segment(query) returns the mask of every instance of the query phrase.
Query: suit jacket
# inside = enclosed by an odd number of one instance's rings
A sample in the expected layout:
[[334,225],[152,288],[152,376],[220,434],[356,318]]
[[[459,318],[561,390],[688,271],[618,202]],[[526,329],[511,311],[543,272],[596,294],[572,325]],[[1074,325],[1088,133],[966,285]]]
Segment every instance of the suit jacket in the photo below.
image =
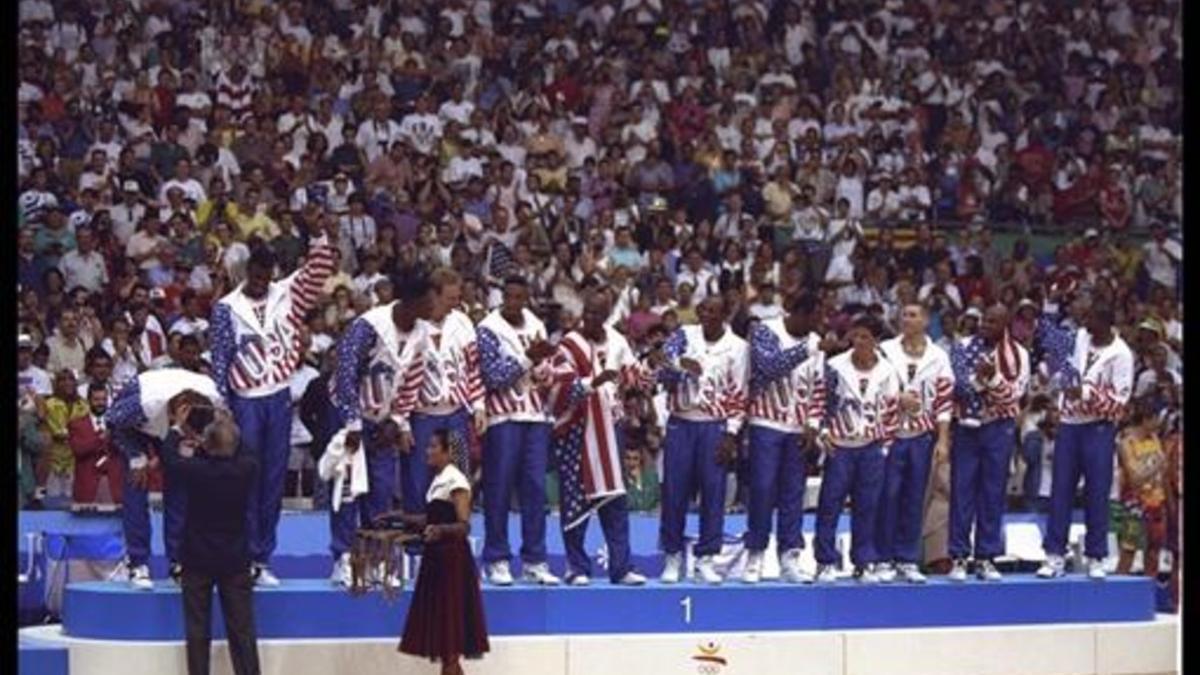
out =
[[188,507],[184,525],[180,561],[184,568],[218,576],[247,570],[251,562],[246,529],[246,517],[248,497],[258,473],[258,464],[251,456],[241,453],[229,458],[208,457],[200,450],[191,458],[181,457],[178,451],[181,439],[180,433],[172,428],[165,440],[162,455],[172,486],[186,491]]
[[121,458],[107,431],[98,431],[91,415],[73,419],[67,426],[68,443],[75,458],[73,501],[80,503],[91,503],[96,501],[98,488],[102,480],[108,480],[109,490],[114,503],[121,503],[123,479]]

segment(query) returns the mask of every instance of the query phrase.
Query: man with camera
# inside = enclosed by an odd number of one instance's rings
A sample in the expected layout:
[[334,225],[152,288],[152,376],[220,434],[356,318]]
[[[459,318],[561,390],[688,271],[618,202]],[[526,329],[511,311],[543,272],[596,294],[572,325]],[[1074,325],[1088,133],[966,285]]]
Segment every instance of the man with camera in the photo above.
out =
[[162,452],[169,479],[189,496],[189,507],[182,536],[181,559],[183,566],[182,587],[188,671],[189,675],[207,675],[210,671],[212,595],[214,585],[219,593],[233,670],[238,675],[257,675],[260,671],[257,649],[253,602],[254,581],[252,577],[246,514],[248,501],[258,475],[258,464],[250,453],[239,453],[240,431],[228,413],[216,411],[212,404],[189,399],[175,407]]

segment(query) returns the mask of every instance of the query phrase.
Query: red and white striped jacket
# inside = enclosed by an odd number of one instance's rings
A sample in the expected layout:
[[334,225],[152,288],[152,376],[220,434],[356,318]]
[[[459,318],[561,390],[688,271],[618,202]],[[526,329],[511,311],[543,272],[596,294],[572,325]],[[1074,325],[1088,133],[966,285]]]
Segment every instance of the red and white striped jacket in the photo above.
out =
[[1104,420],[1116,423],[1122,419],[1133,388],[1133,355],[1127,344],[1117,335],[1107,346],[1095,347],[1087,330],[1078,330],[1075,337],[1075,349],[1072,363],[1081,375],[1081,398],[1063,398],[1061,410],[1061,420],[1063,424],[1084,424]]
[[484,391],[475,328],[469,317],[461,311],[453,310],[438,324],[428,323],[430,329],[428,347],[424,354],[424,374],[415,412],[438,415],[450,414],[464,408],[473,412],[484,411]]
[[543,324],[530,310],[524,310],[522,326],[514,327],[496,309],[481,321],[476,330],[480,361],[480,370],[485,390],[485,403],[489,426],[511,421],[526,422],[554,422],[545,402],[546,390],[550,384],[551,366],[548,359],[535,367],[524,354],[536,340],[545,340],[547,335]]
[[894,440],[899,429],[899,409],[900,379],[888,360],[880,357],[869,372],[860,371],[851,361],[851,352],[847,351],[828,360],[824,377],[826,412],[823,422],[833,446],[848,448],[862,447],[877,442],[887,445]]
[[[709,343],[704,337],[702,327],[689,325],[679,328],[668,340],[663,349],[667,358],[676,367],[660,371],[659,377],[668,387],[668,410],[671,416],[690,421],[725,421],[728,433],[735,434],[741,429],[746,416],[750,369],[748,344],[727,328],[721,338],[714,343]],[[700,364],[702,373],[698,378],[678,369],[679,358],[691,358]]]
[[241,286],[223,298],[214,306],[212,322],[212,354],[214,379],[225,397],[232,393],[245,398],[259,398],[269,396],[288,388],[290,380],[304,357],[301,338],[306,315],[315,305],[322,288],[335,269],[335,251],[324,236],[314,242],[302,267],[290,277],[270,284],[265,302],[264,319],[260,321],[255,312],[255,303],[244,295]]
[[933,431],[938,423],[949,422],[952,417],[954,402],[953,398],[954,376],[949,356],[942,348],[926,337],[924,353],[918,358],[910,357],[904,350],[901,336],[881,343],[880,349],[895,370],[900,381],[901,393],[908,392],[915,393],[920,400],[921,408],[919,413],[911,414],[901,409],[898,437],[909,438]]
[[402,430],[410,430],[408,416],[416,407],[424,374],[423,354],[428,350],[429,324],[419,319],[408,333],[399,332],[393,318],[395,302],[367,311],[352,323],[338,346],[338,365],[335,393],[335,401],[343,423],[353,430],[361,428],[360,420],[379,422],[392,418]]
[[[1006,334],[998,343],[990,347],[984,345],[983,340],[978,336],[969,338],[954,345],[950,355],[955,379],[954,384],[957,415],[962,426],[977,426],[1001,419],[1015,419],[1019,413],[1020,401],[1027,391],[1031,377],[1031,368],[1029,355],[1026,349]],[[988,382],[980,382],[976,374],[976,367],[985,359],[990,359],[994,365],[994,374]]]
[[[751,392],[748,411],[748,423],[787,433],[799,433],[806,427],[818,429],[824,411],[824,389],[822,382],[826,355],[819,349],[820,337],[814,332],[802,339],[793,336],[786,330],[782,317],[764,321],[752,330],[750,344],[751,372]],[[767,382],[756,382],[757,360],[780,357],[802,341],[807,347],[807,356],[785,375]]]

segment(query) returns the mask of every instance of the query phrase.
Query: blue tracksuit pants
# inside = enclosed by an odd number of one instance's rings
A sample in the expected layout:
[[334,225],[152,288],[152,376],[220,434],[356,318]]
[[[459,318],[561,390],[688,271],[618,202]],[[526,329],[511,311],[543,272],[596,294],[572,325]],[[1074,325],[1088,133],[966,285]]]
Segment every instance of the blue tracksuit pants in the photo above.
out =
[[1064,555],[1071,518],[1071,507],[1080,476],[1084,478],[1086,528],[1085,555],[1092,558],[1104,559],[1108,553],[1109,505],[1115,450],[1116,427],[1111,422],[1100,421],[1086,424],[1060,424],[1055,444],[1051,492],[1044,547],[1046,554]]
[[819,564],[828,565],[836,564],[840,558],[836,548],[837,525],[847,496],[852,497],[851,546],[851,560],[855,566],[862,566],[879,561],[880,557],[876,549],[875,534],[878,517],[878,506],[883,489],[886,458],[881,444],[875,443],[862,447],[845,448],[839,447],[827,454],[819,497],[814,541],[815,557]]
[[682,553],[687,510],[692,496],[699,488],[700,496],[700,537],[695,549],[696,556],[716,555],[721,550],[724,534],[724,507],[726,488],[726,469],[717,463],[717,449],[727,428],[724,420],[706,421],[691,421],[672,416],[668,422],[663,447],[664,452],[660,541],[662,549],[668,554]]
[[[601,506],[596,512],[604,534],[607,550],[609,579],[614,583],[618,582],[633,568],[630,562],[629,525],[627,498],[622,494]],[[590,557],[585,550],[585,536],[591,516],[573,528],[562,532],[569,568],[573,572],[591,576],[592,567]]]
[[247,536],[253,562],[267,564],[276,547],[276,532],[282,507],[290,448],[290,437],[292,421],[292,405],[289,391],[285,389],[272,395],[256,398],[244,398],[231,393],[230,405],[234,418],[240,429],[243,449],[258,460],[260,468],[259,479],[249,495],[247,521]]
[[410,421],[414,442],[411,453],[400,456],[401,488],[405,513],[425,513],[426,495],[432,479],[426,461],[427,450],[433,433],[444,430],[460,436],[465,442],[469,435],[471,420],[467,410],[463,408],[453,413],[444,415],[432,415],[414,412],[410,417]]
[[508,535],[508,516],[513,491],[517,490],[520,498],[522,541],[520,552],[522,561],[527,564],[546,562],[546,503],[545,480],[548,466],[552,424],[544,422],[502,422],[489,427],[485,435],[483,459],[483,491],[485,530],[483,559],[487,564],[510,559],[512,555]]
[[763,426],[751,425],[749,429],[750,463],[750,476],[747,548],[753,552],[767,549],[773,512],[778,512],[777,529],[777,548],[780,553],[804,547],[802,532],[803,498],[806,479],[806,466],[799,433],[787,433]]
[[934,443],[934,433],[927,433],[911,438],[897,438],[886,459],[883,493],[879,508],[880,516],[877,525],[876,545],[880,560],[902,563],[920,563],[920,547],[925,499],[931,467]]
[[979,560],[990,559],[1002,555],[1004,551],[1002,520],[1009,462],[1015,441],[1013,419],[994,420],[979,427],[965,427],[959,424],[954,430],[951,461],[951,487],[949,555],[957,560],[972,557],[971,530],[975,527],[974,558]]

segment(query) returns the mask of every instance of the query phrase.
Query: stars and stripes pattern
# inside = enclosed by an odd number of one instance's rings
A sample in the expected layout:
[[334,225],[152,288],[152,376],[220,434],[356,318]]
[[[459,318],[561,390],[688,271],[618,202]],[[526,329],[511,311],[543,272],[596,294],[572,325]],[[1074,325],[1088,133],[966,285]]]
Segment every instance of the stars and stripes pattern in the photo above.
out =
[[818,338],[811,334],[801,341],[785,349],[780,334],[784,329],[781,319],[756,324],[749,334],[751,371],[750,378],[750,395],[747,415],[751,423],[761,424],[789,432],[800,432],[808,423],[819,424],[824,406],[824,388],[821,384],[824,370],[824,354],[816,348]]
[[[323,238],[314,243],[301,269],[289,278],[275,283],[268,293],[267,324],[261,333],[254,328],[241,325],[245,321],[234,314],[232,305],[235,301],[252,304],[239,287],[216,304],[212,317],[212,350],[213,372],[218,386],[226,397],[230,392],[242,395],[272,393],[286,386],[302,361],[304,355],[301,340],[305,316],[314,307],[324,285],[335,269],[335,249]],[[270,307],[273,298],[288,303],[286,308]]]
[[953,415],[954,403],[954,375],[949,356],[931,340],[926,339],[925,352],[919,360],[915,360],[905,354],[901,338],[897,337],[880,344],[880,352],[892,365],[900,379],[901,392],[916,392],[921,404],[921,410],[913,415],[900,410],[899,435],[907,437],[920,435],[934,430],[940,421],[949,421]]
[[875,442],[888,443],[895,438],[899,428],[899,409],[898,405],[899,379],[889,364],[882,357],[870,373],[861,373],[852,365],[848,351],[830,360],[824,369],[825,401],[824,425],[834,445],[855,447]]
[[[699,378],[677,368],[663,368],[657,376],[666,386],[668,392],[667,403],[670,414],[693,420],[725,420],[731,433],[737,433],[745,419],[748,406],[747,393],[749,386],[749,350],[745,343],[727,331],[715,347],[716,353],[711,355],[704,351],[688,349],[691,341],[703,342],[699,326],[686,326],[675,331],[664,344],[664,353],[668,362],[677,364],[682,357],[689,356],[699,362],[703,370]],[[689,330],[696,333],[692,336],[688,335]]]
[[1088,332],[1083,329],[1074,329],[1059,325],[1050,315],[1043,315],[1038,321],[1035,330],[1035,343],[1043,352],[1053,389],[1059,392],[1074,388],[1082,390],[1079,398],[1060,395],[1061,416],[1064,423],[1084,423],[1096,420],[1104,420],[1116,423],[1123,419],[1133,386],[1133,357],[1128,347],[1120,337],[1115,337],[1111,343],[1103,347],[1095,347]]
[[439,333],[431,337],[431,344],[425,355],[425,370],[417,407],[418,411],[431,412],[444,408],[474,408],[482,405],[484,390],[480,366],[479,354],[474,327],[467,316],[456,310],[447,316]]
[[[385,342],[370,321],[371,317],[364,315],[354,321],[338,345],[338,361],[334,391],[334,401],[344,425],[359,419],[381,421],[390,416],[406,417],[416,406],[424,372],[424,363],[421,356],[418,336],[412,334],[396,337],[396,355],[383,354]],[[390,314],[390,306],[384,310]],[[402,371],[398,379],[397,369]]]
[[[1019,402],[1028,382],[1027,357],[1023,348],[1006,332],[994,348],[989,348],[980,337],[976,336],[954,345],[950,356],[954,379],[954,392],[959,419],[982,422],[1016,417],[1019,411]],[[980,383],[981,389],[976,389],[975,369],[985,359],[994,359],[997,378],[994,383]]]
[[537,366],[526,369],[524,351],[538,339],[545,339],[544,325],[526,309],[523,324],[520,328],[512,326],[496,311],[488,315],[476,329],[476,343],[478,347],[481,377],[485,393],[485,406],[490,424],[513,420],[530,421],[551,421],[546,408],[545,389],[548,385],[549,363],[545,361]]

